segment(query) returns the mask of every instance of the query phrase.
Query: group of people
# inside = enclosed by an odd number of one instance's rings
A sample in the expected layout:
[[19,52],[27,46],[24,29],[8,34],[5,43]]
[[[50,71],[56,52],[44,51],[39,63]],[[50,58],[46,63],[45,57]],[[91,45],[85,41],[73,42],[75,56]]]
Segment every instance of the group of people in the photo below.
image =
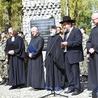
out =
[[[5,41],[6,41],[4,50],[0,46],[0,50],[2,50],[3,50],[4,58],[0,57],[0,63],[5,63],[6,62],[8,66],[8,73],[7,77],[2,75],[0,70],[0,73],[3,79],[7,79],[8,81],[8,85],[9,85],[13,86],[9,90],[19,88],[26,86],[31,87],[36,90],[37,89],[39,90],[44,89],[51,90],[51,91],[64,89],[66,86],[66,81],[68,82],[68,86],[67,84],[68,90],[64,92],[67,93],[72,93],[72,95],[77,95],[81,92],[80,75],[84,75],[84,71],[85,71],[85,75],[88,76],[88,88],[89,90],[93,90],[98,84],[97,75],[98,75],[97,60],[98,48],[97,44],[98,34],[97,36],[98,30],[98,13],[94,13],[92,16],[92,20],[95,25],[94,29],[93,27],[89,38],[85,33],[85,29],[84,27],[76,28],[72,24],[76,21],[71,19],[72,18],[68,16],[64,16],[62,21],[59,23],[63,25],[64,31],[64,40],[61,36],[61,31],[60,33],[61,28],[54,25],[50,27],[50,36],[48,39],[47,47],[46,51],[45,64],[43,61],[43,57],[42,52],[44,44],[44,39],[40,35],[39,31],[37,27],[32,27],[31,30],[31,40],[29,44],[26,43],[26,40],[23,39],[23,32],[21,32],[17,34],[15,34],[14,30],[12,27],[8,29],[8,32],[10,37],[9,38],[2,41],[2,39],[1,38],[2,43],[0,45]],[[89,58],[89,62],[84,62],[85,59]],[[45,76],[44,67],[46,68],[46,74]],[[83,43],[85,44],[83,47]],[[60,29],[59,31],[57,30]],[[85,68],[86,65],[86,70]]]

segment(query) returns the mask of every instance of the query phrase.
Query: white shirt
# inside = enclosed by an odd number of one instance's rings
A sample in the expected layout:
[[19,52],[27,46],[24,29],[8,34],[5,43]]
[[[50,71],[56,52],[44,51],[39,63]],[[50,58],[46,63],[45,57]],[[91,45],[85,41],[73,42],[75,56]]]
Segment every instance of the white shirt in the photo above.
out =
[[13,36],[11,39],[11,41],[15,41],[15,37]]
[[[66,42],[73,28],[74,27],[71,27],[69,32],[67,33],[66,37],[66,41],[64,42]],[[64,52],[67,52],[67,46],[65,46]]]

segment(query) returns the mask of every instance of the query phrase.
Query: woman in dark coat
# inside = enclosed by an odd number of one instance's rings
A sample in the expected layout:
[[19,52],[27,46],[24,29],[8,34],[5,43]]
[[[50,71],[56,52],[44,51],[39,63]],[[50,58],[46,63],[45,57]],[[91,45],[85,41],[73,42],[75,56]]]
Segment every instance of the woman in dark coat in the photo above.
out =
[[28,67],[27,82],[27,86],[31,86],[32,87],[35,89],[44,89],[45,85],[44,74],[44,70],[42,62],[43,63],[42,51],[44,44],[44,40],[38,33],[38,31],[37,27],[32,27],[31,29],[32,35],[33,35],[29,45],[28,51],[29,55]]

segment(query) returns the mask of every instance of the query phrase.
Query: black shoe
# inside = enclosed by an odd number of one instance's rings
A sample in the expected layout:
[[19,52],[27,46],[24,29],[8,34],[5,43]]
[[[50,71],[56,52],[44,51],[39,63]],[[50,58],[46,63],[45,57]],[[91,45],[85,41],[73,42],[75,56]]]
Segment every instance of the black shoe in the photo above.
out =
[[45,89],[43,88],[34,88],[34,91],[43,90]]
[[76,90],[72,93],[72,95],[76,95],[80,94],[80,91]]
[[28,87],[24,84],[22,84],[18,85],[19,88],[23,88]]
[[10,90],[17,89],[19,87],[17,86],[12,86],[12,87],[8,89]]
[[65,93],[69,93],[74,92],[74,89],[68,89],[70,90],[63,92]]

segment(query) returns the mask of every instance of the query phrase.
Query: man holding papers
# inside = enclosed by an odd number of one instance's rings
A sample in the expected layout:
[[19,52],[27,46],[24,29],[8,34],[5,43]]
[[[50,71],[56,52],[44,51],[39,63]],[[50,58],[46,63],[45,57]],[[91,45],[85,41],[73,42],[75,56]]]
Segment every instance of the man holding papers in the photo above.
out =
[[42,65],[43,62],[42,51],[44,44],[44,39],[40,36],[38,32],[38,28],[37,27],[33,27],[31,28],[32,36],[28,49],[29,60],[28,63],[28,67],[27,82],[27,86],[30,86],[34,88],[35,89],[44,89],[45,85],[44,74],[43,63]]

